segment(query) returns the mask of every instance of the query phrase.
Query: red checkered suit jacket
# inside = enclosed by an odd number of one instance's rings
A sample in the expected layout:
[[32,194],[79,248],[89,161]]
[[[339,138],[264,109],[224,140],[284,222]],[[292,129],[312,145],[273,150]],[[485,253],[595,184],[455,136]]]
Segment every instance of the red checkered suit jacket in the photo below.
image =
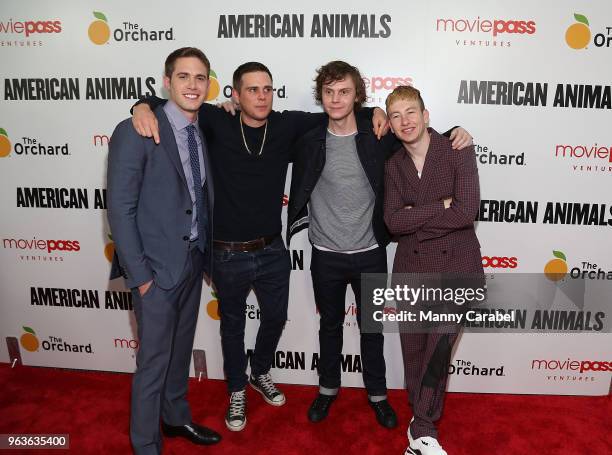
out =
[[[479,207],[480,197],[478,171],[473,146],[459,151],[452,150],[449,139],[428,128],[430,135],[430,143],[420,180],[411,158],[402,147],[387,161],[385,169],[385,192],[384,215],[386,224],[391,234],[399,240],[393,267],[393,273],[436,272],[483,273],[479,243],[474,230],[474,222]],[[450,196],[454,199],[450,208],[445,209],[442,200]]]

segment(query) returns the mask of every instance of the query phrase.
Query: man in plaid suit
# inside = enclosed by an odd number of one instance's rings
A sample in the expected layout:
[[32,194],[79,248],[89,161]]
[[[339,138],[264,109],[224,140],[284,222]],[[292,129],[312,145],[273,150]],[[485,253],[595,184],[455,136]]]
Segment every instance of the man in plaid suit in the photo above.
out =
[[[399,238],[392,273],[457,273],[483,276],[480,247],[473,225],[480,202],[478,173],[473,146],[458,152],[452,149],[448,139],[427,126],[430,116],[417,89],[408,86],[395,89],[385,101],[392,130],[404,146],[388,160],[385,167],[385,194],[384,215],[386,224],[391,234]],[[414,416],[408,430],[409,445],[405,454],[428,455],[447,455],[439,444],[435,423],[441,416],[452,348],[457,338],[460,326],[456,325],[450,329],[436,330],[429,333],[402,333],[401,337],[406,383]]]

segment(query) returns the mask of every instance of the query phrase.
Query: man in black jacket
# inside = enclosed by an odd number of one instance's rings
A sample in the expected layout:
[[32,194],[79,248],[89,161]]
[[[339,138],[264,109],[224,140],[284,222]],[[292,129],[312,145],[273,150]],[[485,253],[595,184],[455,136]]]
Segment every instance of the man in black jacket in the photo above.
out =
[[[329,122],[310,131],[297,144],[293,166],[287,228],[287,241],[300,230],[309,227],[309,240],[313,244],[311,270],[315,300],[320,314],[319,342],[320,346],[319,375],[320,391],[307,413],[312,422],[323,421],[336,397],[341,383],[341,358],[346,287],[350,284],[356,297],[357,319],[360,328],[362,319],[361,296],[361,273],[387,273],[386,247],[390,239],[383,220],[384,165],[386,157],[399,147],[391,133],[379,141],[368,124],[360,120],[355,114],[361,107],[366,98],[364,82],[357,68],[341,61],[333,61],[320,68],[317,73],[315,96],[329,117]],[[397,418],[387,399],[383,333],[361,333],[360,342],[364,382],[368,395],[368,401],[381,425],[390,429],[397,425]],[[455,131],[455,146],[462,146],[472,141],[464,130]]]

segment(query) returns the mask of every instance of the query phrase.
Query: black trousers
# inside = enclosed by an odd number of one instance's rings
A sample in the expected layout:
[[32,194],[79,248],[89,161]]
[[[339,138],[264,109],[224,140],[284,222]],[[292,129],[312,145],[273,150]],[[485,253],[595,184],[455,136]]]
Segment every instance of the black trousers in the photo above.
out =
[[[348,254],[323,251],[313,248],[312,252],[311,271],[315,301],[320,314],[319,342],[320,346],[319,373],[319,385],[326,388],[339,388],[341,383],[341,358],[345,312],[345,298],[347,285],[351,285],[356,298],[357,316],[358,325],[361,329],[361,273],[387,273],[386,249],[381,247],[360,253]],[[382,333],[360,333],[360,343],[364,385],[369,395],[374,396],[386,395],[386,368],[383,350],[384,346],[384,337]]]

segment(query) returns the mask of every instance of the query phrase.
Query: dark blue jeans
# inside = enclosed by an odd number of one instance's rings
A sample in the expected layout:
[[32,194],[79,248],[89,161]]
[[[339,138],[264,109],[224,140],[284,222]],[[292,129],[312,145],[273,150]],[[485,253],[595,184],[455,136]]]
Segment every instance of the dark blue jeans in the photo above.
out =
[[260,310],[260,325],[256,339],[255,349],[251,359],[251,374],[256,375],[265,374],[270,370],[276,349],[287,318],[287,313],[291,264],[289,254],[281,237],[279,236],[270,245],[253,252],[237,252],[215,249],[214,254],[213,279],[217,294],[221,319],[221,340],[224,359],[224,368],[230,393],[244,389],[248,379],[246,374],[247,360],[244,342],[246,315],[246,299],[252,288],[255,292]]
[[[320,343],[319,385],[326,388],[338,388],[341,384],[341,356],[343,344],[345,309],[345,300],[347,285],[351,286],[356,298],[357,320],[360,329],[362,316],[361,299],[361,273],[379,273],[383,274],[387,273],[386,248],[379,248],[359,253],[350,254],[322,251],[313,247],[312,254],[311,271],[315,301],[320,314],[319,345]],[[369,395],[374,396],[386,395],[386,366],[384,356],[384,336],[382,332],[376,333],[360,333],[360,344],[364,384]]]

